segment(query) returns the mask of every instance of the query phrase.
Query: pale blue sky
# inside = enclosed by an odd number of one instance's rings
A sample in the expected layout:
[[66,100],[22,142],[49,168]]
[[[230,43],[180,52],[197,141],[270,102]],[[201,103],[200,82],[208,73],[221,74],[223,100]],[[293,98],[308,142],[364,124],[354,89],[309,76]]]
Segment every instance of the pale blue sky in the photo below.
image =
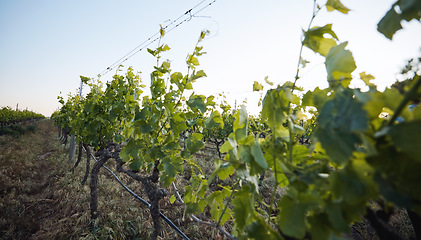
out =
[[[18,102],[20,108],[27,108],[48,116],[61,105],[56,101],[59,94],[76,93],[80,83],[79,75],[94,77],[114,62],[158,31],[160,24],[166,25],[202,0],[160,0],[156,1],[124,0],[61,1],[43,0],[0,0],[0,106],[15,106]],[[193,48],[201,29],[209,29],[212,35],[202,43],[207,54],[200,58],[201,67],[209,76],[198,81],[195,86],[196,92],[207,95],[226,91],[230,102],[240,104],[246,97],[250,103],[257,103],[258,95],[251,92],[253,81],[263,82],[264,76],[269,76],[269,80],[278,83],[293,81],[299,52],[301,29],[307,27],[312,11],[312,0],[283,1],[279,0],[252,1],[247,0],[215,0],[217,1],[190,20],[166,35],[164,42],[173,49],[162,57],[172,60],[173,71],[185,72],[184,58]],[[349,41],[348,47],[353,53],[357,66],[354,76],[363,70],[377,77],[376,81],[382,88],[393,83],[395,75],[408,59],[420,55],[421,24],[417,22],[403,23],[404,29],[395,34],[393,42],[387,39],[376,31],[377,23],[390,7],[394,0],[351,1],[343,0],[343,4],[352,9],[348,15],[322,10],[312,26],[320,26],[330,23],[341,41]],[[302,73],[306,73],[298,84],[307,89],[327,85],[323,58],[306,49],[302,56],[312,62]],[[142,71],[142,80],[149,85],[149,74],[156,61],[145,50],[125,62],[125,66],[133,66],[136,71]],[[113,72],[101,78],[106,80],[111,78]],[[249,110],[256,112],[257,106],[249,106]],[[207,0],[197,10],[212,1]]]

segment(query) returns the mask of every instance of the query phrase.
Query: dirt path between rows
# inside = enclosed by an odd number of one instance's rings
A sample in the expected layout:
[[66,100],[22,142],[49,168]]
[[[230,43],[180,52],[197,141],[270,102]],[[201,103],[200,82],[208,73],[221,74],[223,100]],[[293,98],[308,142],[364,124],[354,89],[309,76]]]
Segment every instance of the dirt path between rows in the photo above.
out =
[[59,198],[55,197],[57,190],[55,181],[63,175],[63,168],[57,167],[57,161],[52,161],[57,157],[57,153],[63,151],[57,143],[55,128],[50,121],[45,120],[37,123],[37,127],[34,133],[26,133],[20,137],[0,136],[0,212],[0,239],[48,239],[48,226],[53,224],[60,218],[61,212],[59,208]]

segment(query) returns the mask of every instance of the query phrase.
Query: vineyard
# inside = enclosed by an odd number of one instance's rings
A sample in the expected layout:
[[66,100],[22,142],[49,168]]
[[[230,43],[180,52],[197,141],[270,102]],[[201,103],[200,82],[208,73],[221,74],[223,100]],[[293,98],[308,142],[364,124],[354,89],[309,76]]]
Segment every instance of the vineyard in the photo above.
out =
[[[372,81],[375,77],[366,72],[354,73],[356,65],[351,51],[347,49],[347,42],[340,42],[331,25],[317,26],[311,25],[322,8],[347,14],[349,9],[338,0],[329,0],[321,6],[315,1],[311,20],[302,38],[295,78],[279,85],[267,80],[253,83],[253,90],[262,93],[261,110],[259,116],[251,116],[244,105],[237,109],[224,102],[217,102],[216,97],[194,94],[195,81],[206,81],[206,72],[200,68],[200,57],[205,53],[202,45],[209,32],[203,30],[187,59],[185,72],[174,71],[169,60],[163,58],[171,46],[162,43],[165,39],[165,29],[161,28],[157,49],[147,49],[156,60],[156,66],[150,76],[150,89],[131,66],[123,75],[115,74],[109,82],[81,76],[82,83],[89,88],[89,93],[71,95],[66,99],[58,97],[62,107],[50,117],[59,131],[60,142],[66,147],[70,136],[74,136],[78,145],[76,162],[60,159],[69,171],[59,173],[66,178],[58,183],[68,184],[76,191],[66,193],[84,204],[83,212],[71,212],[85,230],[78,229],[72,238],[163,239],[299,239],[421,239],[421,153],[421,108],[419,104],[421,97],[420,60],[410,60],[401,73],[406,80],[380,92]],[[397,1],[378,24],[378,31],[391,40],[402,27],[400,21],[420,20],[421,1]],[[307,62],[301,54],[304,47],[325,58],[328,88],[305,91],[296,85]],[[365,84],[364,88],[350,88],[352,79],[361,79]],[[0,112],[2,123],[15,121],[6,113]],[[64,153],[64,147],[60,146],[54,151]],[[118,223],[109,219],[120,219]]]
[[[0,134],[5,134],[5,128],[9,126],[13,129],[17,129],[15,124],[22,124],[34,121],[45,118],[46,117],[41,114],[39,114],[32,111],[26,110],[14,110],[9,107],[4,107],[0,109],[0,121],[1,129]],[[6,131],[9,132],[11,131]]]

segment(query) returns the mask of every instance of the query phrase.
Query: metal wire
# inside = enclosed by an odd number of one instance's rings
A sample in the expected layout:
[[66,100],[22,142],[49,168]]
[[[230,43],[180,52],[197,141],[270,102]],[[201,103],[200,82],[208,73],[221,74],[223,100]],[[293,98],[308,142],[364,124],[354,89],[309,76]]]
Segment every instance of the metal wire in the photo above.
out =
[[[160,32],[157,32],[139,45],[135,48],[126,54],[118,60],[112,64],[100,73],[98,76],[99,77],[103,76],[114,69],[114,68],[119,66],[138,53],[156,41],[160,38]],[[214,0],[199,10],[193,13],[192,13],[194,9],[201,5],[208,0],[204,0],[200,2],[200,3],[188,10],[183,14],[176,19],[165,26],[162,29],[166,30],[168,28],[172,25],[174,25],[175,26],[166,31],[167,34],[184,23],[190,21],[193,17],[197,17],[194,15],[202,11],[217,1],[215,0]],[[185,18],[184,20],[178,23],[177,22],[184,17]]]
[[[136,194],[123,183],[122,182],[109,168],[104,165],[101,166],[106,169],[109,173],[110,172],[123,188],[138,200],[142,202],[144,204],[149,208],[151,207],[151,204],[150,204],[145,200],[140,197]],[[162,213],[160,211],[160,215],[163,220],[181,236],[186,240],[190,240],[175,224]],[[93,157],[94,161],[98,161],[92,153],[89,154]],[[85,147],[82,148],[84,149],[86,153],[86,151]]]

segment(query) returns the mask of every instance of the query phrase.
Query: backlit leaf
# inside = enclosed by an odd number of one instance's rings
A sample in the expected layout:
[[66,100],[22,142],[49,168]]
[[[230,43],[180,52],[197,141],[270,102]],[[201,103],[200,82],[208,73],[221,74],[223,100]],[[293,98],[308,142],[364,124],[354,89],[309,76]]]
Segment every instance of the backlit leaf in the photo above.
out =
[[376,78],[374,76],[370,74],[366,74],[365,72],[361,72],[360,75],[361,80],[363,80],[366,85],[370,87],[374,87],[374,84],[370,82],[372,80]]
[[241,106],[243,107],[235,114],[235,119],[233,127],[234,134],[237,141],[244,139],[247,135],[248,119],[247,111],[245,106]]
[[[338,86],[339,83],[345,86],[348,86],[351,78],[351,73],[356,69],[356,65],[352,53],[348,50],[344,50],[347,45],[347,41],[339,45],[332,48],[329,53],[326,57],[326,60],[325,64],[328,76],[329,86],[334,87]],[[342,84],[341,81],[349,81],[347,84]]]
[[[329,52],[332,47],[336,46],[336,42],[335,39],[338,40],[337,36],[336,35],[331,28],[333,24],[328,24],[322,27],[314,27],[309,30],[310,31],[305,32],[305,38],[303,42],[305,46],[306,46],[311,49],[315,52],[321,54],[322,56],[326,56]],[[325,38],[324,35],[327,34],[331,36],[333,38]]]
[[338,0],[328,0],[326,4],[326,7],[328,11],[332,11],[336,10],[341,12],[345,14],[346,14],[351,10],[346,7]]
[[253,91],[259,91],[263,90],[263,85],[262,85],[256,81],[254,81],[253,86]]

